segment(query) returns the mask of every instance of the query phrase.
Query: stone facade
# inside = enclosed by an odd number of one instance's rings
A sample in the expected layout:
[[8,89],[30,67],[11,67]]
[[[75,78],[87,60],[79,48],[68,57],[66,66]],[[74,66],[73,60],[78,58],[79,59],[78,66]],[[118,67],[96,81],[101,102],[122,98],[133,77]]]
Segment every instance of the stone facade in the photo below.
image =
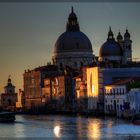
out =
[[44,80],[47,74],[48,76],[55,75],[57,72],[57,67],[53,65],[47,65],[45,66],[40,67],[33,69],[35,70],[31,70],[25,71],[24,75],[23,73],[24,81],[24,89],[25,103],[25,107],[26,109],[37,108],[42,106],[43,102],[42,97],[43,99],[42,93],[42,89],[44,86]]
[[131,115],[140,114],[140,88],[134,88],[130,90],[127,94],[127,101],[129,102],[130,112]]
[[127,85],[107,85],[103,88],[105,88],[105,97],[104,101],[105,105],[104,106],[105,112],[106,114],[110,114],[120,116],[122,116],[125,109],[124,107],[127,102],[126,93],[127,93],[126,86]]

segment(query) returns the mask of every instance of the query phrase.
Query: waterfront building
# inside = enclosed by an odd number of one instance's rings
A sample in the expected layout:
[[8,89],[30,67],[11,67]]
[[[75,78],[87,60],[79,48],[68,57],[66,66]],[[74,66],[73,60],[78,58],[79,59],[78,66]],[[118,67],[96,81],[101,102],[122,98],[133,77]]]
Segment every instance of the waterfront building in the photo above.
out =
[[126,95],[127,91],[126,87],[125,83],[126,84],[125,82],[122,83],[123,80],[121,80],[121,81],[113,83],[109,85],[104,86],[105,91],[104,104],[105,114],[115,115],[120,116],[122,116],[125,108],[124,107],[126,103],[127,105],[127,100]]
[[119,116],[129,116],[138,113],[140,113],[140,105],[139,101],[140,97],[140,89],[139,91],[140,85],[140,78],[138,77],[133,77],[131,78],[127,78],[119,80],[109,85],[107,85],[104,87],[105,91],[105,113],[108,114],[113,114]]
[[16,105],[16,109],[19,110],[23,107],[22,102],[23,92],[20,88],[17,94],[17,100]]
[[126,29],[126,33],[124,35],[124,40],[120,32],[119,33],[117,37],[117,40],[115,40],[114,35],[111,29],[111,26],[109,29],[107,41],[104,43],[103,44],[100,48],[99,53],[99,57],[98,59],[100,64],[104,66],[102,67],[109,67],[107,68],[111,67],[109,68],[115,67],[119,67],[123,64],[127,64],[128,62],[132,62],[132,42],[130,38],[130,32],[129,34],[128,29]]
[[77,17],[72,7],[71,13],[69,15],[66,27],[66,31],[59,36],[55,44],[53,55],[52,57],[53,65],[49,65],[41,67],[36,68],[32,70],[28,70],[23,74],[24,80],[24,104],[25,108],[29,109],[48,105],[50,104],[54,106],[58,109],[72,110],[76,108],[76,106],[81,110],[95,111],[96,110],[104,111],[104,95],[105,97],[104,87],[111,84],[116,80],[125,78],[132,77],[140,76],[140,63],[134,63],[132,60],[132,43],[130,34],[127,28],[123,38],[120,31],[115,40],[114,34],[110,26],[107,41],[100,47],[99,56],[94,56],[91,43],[87,36],[81,31]]
[[[24,84],[25,104],[25,108],[31,109],[29,108],[41,106],[49,102],[54,97],[53,95],[53,91],[58,96],[54,98],[58,98],[59,93],[57,92],[62,92],[62,95],[64,95],[65,101],[65,109],[68,110],[73,110],[75,102],[75,83],[73,78],[75,75],[76,70],[82,68],[80,67],[86,66],[93,65],[94,59],[94,57],[91,43],[87,36],[82,32],[81,33],[80,28],[77,17],[73,9],[74,8],[72,8],[68,18],[68,20],[66,28],[66,32],[59,36],[55,44],[54,51],[52,59],[53,63],[53,67],[58,67],[58,69],[51,73],[51,76],[47,73],[52,71],[53,70],[50,71],[46,69],[47,66],[42,67],[33,69],[34,70],[28,70],[23,74],[24,80]],[[55,82],[58,77],[58,83],[60,83],[59,80],[60,78],[62,83],[60,86],[60,84],[56,85],[57,82]]]
[[83,67],[80,74],[78,76],[74,77],[75,81],[75,93],[76,99],[77,111],[80,112],[87,112],[88,106],[88,102],[87,104],[88,99],[87,94],[87,70],[86,72],[87,67]]
[[46,106],[48,110],[54,109],[58,110],[62,109],[60,110],[64,110],[65,106],[65,77],[62,75],[59,75],[51,77],[46,77],[44,80],[44,87],[42,88],[43,100],[44,106]]
[[87,68],[87,86],[88,104],[88,108],[89,110],[102,109],[104,110],[104,86],[109,85],[113,83],[117,80],[120,80],[126,78],[140,77],[140,67],[136,67],[118,68],[106,68],[94,67],[90,67],[92,68]]
[[140,114],[140,86],[139,84],[139,88],[134,88],[130,90],[127,94],[127,101],[129,102],[129,106],[130,112],[131,115]]
[[53,75],[57,73],[57,66],[51,65],[50,64],[45,66],[34,68],[36,69],[31,70],[27,70],[26,72],[26,69],[23,75],[24,79],[24,86],[25,102],[25,108],[28,109],[37,109],[37,108],[42,106],[42,89],[44,85],[44,79],[46,75]]
[[74,78],[74,74],[72,70],[69,70],[65,69],[65,72],[57,75],[54,75],[50,77],[47,76],[44,80],[44,87],[42,88],[43,100],[44,104],[45,104],[50,107],[50,108],[47,109],[50,109],[52,108],[58,111],[73,111],[73,110],[75,107],[75,95],[74,91],[75,87],[73,86],[75,86],[73,76]]
[[15,87],[12,83],[10,76],[9,77],[7,83],[7,84],[4,88],[4,93],[1,93],[1,103],[2,109],[7,110],[14,111],[16,107],[17,97],[17,93],[15,91]]
[[91,43],[87,36],[82,32],[81,33],[80,28],[78,20],[76,15],[72,7],[71,13],[69,14],[68,21],[66,27],[66,31],[59,36],[56,42],[52,59],[53,60],[53,64],[57,65],[60,69],[62,69],[66,66],[72,67],[73,68],[78,69],[83,66],[87,66],[92,65],[94,61],[94,57]]
[[102,105],[104,98],[103,94],[104,96],[104,94],[102,90],[103,89],[103,85],[102,72],[99,67],[90,67],[92,68],[87,68],[87,88],[88,104],[88,110],[91,111],[96,110],[98,109],[103,110],[103,105]]

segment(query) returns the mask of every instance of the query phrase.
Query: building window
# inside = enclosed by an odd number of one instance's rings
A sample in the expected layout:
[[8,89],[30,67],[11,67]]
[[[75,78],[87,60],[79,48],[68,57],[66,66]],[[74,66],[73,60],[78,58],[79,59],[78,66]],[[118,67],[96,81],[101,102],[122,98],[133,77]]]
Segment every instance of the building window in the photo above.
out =
[[64,43],[62,43],[62,47],[64,50]]
[[116,88],[116,92],[118,95],[118,88]]
[[117,110],[119,110],[119,105],[117,105]]
[[60,67],[63,67],[63,65],[64,64],[60,63]]
[[76,47],[79,48],[79,43],[76,43]]
[[108,109],[110,112],[110,105],[108,105]]
[[74,66],[77,67],[77,62],[74,62]]
[[113,89],[113,94],[115,94],[115,89]]
[[80,62],[81,68],[83,66],[83,62]]
[[106,110],[108,110],[108,106],[106,104]]
[[120,89],[120,95],[121,93],[121,87]]
[[111,110],[113,110],[113,106],[111,104]]
[[120,110],[122,110],[122,105],[120,105]]

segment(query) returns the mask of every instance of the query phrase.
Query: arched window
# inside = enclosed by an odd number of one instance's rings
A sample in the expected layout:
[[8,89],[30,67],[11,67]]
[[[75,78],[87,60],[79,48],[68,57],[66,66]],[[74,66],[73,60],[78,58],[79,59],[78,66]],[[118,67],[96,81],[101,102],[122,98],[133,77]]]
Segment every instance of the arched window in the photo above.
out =
[[59,66],[62,67],[62,63],[60,63]]
[[8,100],[8,105],[11,106],[12,104],[11,100],[9,98]]

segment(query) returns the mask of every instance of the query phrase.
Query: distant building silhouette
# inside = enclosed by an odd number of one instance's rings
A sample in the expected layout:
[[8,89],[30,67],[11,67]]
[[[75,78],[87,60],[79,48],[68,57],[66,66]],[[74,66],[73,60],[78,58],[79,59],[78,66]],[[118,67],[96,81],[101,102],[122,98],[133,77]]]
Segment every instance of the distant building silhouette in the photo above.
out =
[[7,83],[7,84],[4,88],[5,92],[4,90],[4,93],[1,94],[1,105],[4,110],[7,110],[14,111],[14,110],[16,107],[17,97],[17,93],[15,91],[15,87],[12,83],[10,76],[9,77]]

